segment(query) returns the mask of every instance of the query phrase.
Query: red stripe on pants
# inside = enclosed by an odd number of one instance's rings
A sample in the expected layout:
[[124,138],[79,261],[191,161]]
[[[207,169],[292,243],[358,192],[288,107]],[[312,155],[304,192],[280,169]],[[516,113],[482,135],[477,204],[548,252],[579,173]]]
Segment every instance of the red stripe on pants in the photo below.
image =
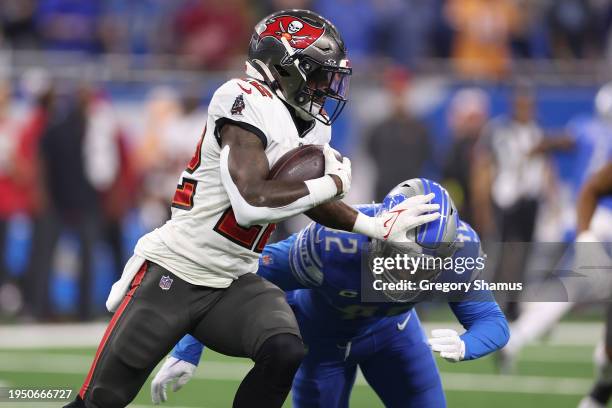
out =
[[105,332],[97,350],[94,360],[83,385],[78,395],[83,399],[88,389],[99,359],[117,323],[125,309],[131,300],[134,293],[142,281],[147,268],[147,263],[146,260],[135,276],[131,284],[131,288],[126,295],[114,314]]

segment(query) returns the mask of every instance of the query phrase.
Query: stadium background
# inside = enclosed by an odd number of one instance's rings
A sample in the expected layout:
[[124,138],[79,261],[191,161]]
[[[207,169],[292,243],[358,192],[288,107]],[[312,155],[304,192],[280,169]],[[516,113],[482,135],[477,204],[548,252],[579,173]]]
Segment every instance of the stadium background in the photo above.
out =
[[[511,114],[515,89],[529,88],[535,100],[535,121],[548,137],[559,137],[572,119],[593,113],[593,99],[600,86],[610,78],[612,3],[606,0],[430,0],[322,0],[318,1],[164,0],[3,0],[0,4],[0,219],[2,226],[0,292],[0,386],[80,386],[107,317],[103,304],[109,289],[139,236],[163,222],[180,172],[191,155],[204,124],[207,104],[217,86],[232,76],[240,76],[252,25],[270,11],[289,7],[310,8],[323,14],[338,26],[348,46],[354,69],[349,106],[333,129],[333,146],[353,160],[353,188],[348,200],[354,203],[376,200],[377,175],[391,170],[400,179],[423,176],[445,181],[459,203],[466,194],[448,170],[461,126],[474,122],[482,129],[490,118]],[[514,375],[496,376],[493,358],[454,365],[439,361],[451,407],[466,406],[532,407],[573,406],[589,387],[593,372],[592,351],[601,333],[599,305],[584,305],[545,340],[525,350]],[[562,227],[572,215],[571,191],[567,185],[576,165],[570,153],[546,156],[547,187],[539,198],[541,209],[534,240],[552,242],[565,240]],[[168,406],[227,407],[247,362],[207,353],[196,380],[172,398]],[[386,143],[378,130],[399,110],[407,117],[400,132],[407,139],[418,133],[430,146],[424,159],[403,144],[387,167],[382,169],[372,146]],[[55,140],[51,143],[82,143],[83,157],[60,156],[44,146],[45,127],[54,120],[62,121],[74,106],[84,106],[85,129],[66,120],[76,139]],[[60,231],[56,246],[43,265],[32,266],[37,230]],[[56,160],[56,174],[82,169],[81,186],[62,185],[65,180],[49,180],[41,171],[41,160]],[[445,326],[452,317],[445,307],[425,307],[421,314],[428,327]],[[362,381],[355,391],[351,407],[379,406],[372,393]],[[79,305],[78,276],[90,276],[89,311]],[[37,123],[41,98],[52,92],[54,101],[47,122]],[[84,236],[93,243],[91,268],[80,268]],[[64,198],[80,188],[91,193],[76,203]],[[297,228],[302,220],[281,227],[277,238]],[[88,169],[91,162],[97,172],[110,174],[110,179],[96,179]],[[150,404],[146,387],[136,402],[142,406]],[[87,228],[79,228],[79,216],[92,221]],[[43,248],[56,242],[42,233]],[[40,290],[49,294],[49,302],[40,304]],[[86,163],[77,167],[63,166],[69,160]],[[405,163],[420,162],[419,169]]]

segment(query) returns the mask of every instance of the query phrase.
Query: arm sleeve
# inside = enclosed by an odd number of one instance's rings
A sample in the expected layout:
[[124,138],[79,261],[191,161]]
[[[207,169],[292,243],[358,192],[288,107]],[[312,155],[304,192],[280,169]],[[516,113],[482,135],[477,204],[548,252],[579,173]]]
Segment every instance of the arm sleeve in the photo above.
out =
[[506,319],[496,302],[492,301],[488,302],[467,302],[457,302],[449,304],[453,312],[459,321],[467,331],[459,337],[464,341],[466,350],[464,360],[471,360],[479,358],[502,348],[508,342],[510,335],[508,324]]
[[204,347],[205,346],[192,336],[190,335],[185,335],[177,344],[171,352],[171,356],[181,360],[186,361],[192,364],[197,366],[200,360]]
[[333,198],[337,193],[337,188],[333,179],[329,176],[324,176],[316,179],[304,181],[310,193],[291,203],[281,207],[274,207],[254,206],[248,203],[242,196],[234,183],[229,170],[229,160],[230,146],[225,146],[222,150],[220,156],[220,170],[222,183],[228,195],[237,221],[239,225],[247,227],[256,224],[263,224],[279,222],[283,220],[302,213],[316,206]]

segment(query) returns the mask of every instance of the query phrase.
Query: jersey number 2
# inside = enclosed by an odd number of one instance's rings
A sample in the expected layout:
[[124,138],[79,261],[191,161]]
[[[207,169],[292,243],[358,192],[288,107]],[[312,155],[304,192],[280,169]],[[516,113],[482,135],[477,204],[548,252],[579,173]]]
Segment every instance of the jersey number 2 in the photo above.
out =
[[[275,229],[276,224],[269,224],[261,234],[263,227],[259,225],[255,225],[248,228],[238,225],[232,208],[230,206],[221,216],[214,228],[216,232],[235,243],[256,252],[261,253],[268,240]],[[183,177],[181,184],[177,186],[172,203],[172,207],[184,210],[191,210],[194,205],[194,197],[197,185],[197,181],[189,178]],[[201,166],[201,149],[206,131],[206,127],[194,153],[185,171],[191,175]]]

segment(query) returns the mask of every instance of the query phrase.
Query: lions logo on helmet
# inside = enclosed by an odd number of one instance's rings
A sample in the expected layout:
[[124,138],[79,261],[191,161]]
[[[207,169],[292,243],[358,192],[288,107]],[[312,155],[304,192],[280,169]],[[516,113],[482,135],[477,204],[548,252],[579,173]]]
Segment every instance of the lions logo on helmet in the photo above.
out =
[[[392,242],[376,240],[372,242],[369,256],[371,260],[376,257],[392,257],[407,255],[411,257],[436,258],[445,258],[452,257],[456,251],[457,231],[459,222],[458,213],[453,202],[448,193],[440,184],[424,178],[416,178],[402,182],[389,192],[383,201],[380,211],[388,211],[396,205],[413,196],[434,193],[435,196],[431,203],[439,204],[441,217],[436,220],[420,226],[407,232],[405,239],[401,242]],[[386,270],[378,277],[387,282],[396,283],[402,280],[419,279],[433,280],[439,276],[442,270],[437,268],[428,269],[421,266],[418,271],[392,270]],[[389,290],[383,292],[386,297],[393,301],[400,302],[414,301],[421,291]],[[422,266],[430,263],[421,263]]]

